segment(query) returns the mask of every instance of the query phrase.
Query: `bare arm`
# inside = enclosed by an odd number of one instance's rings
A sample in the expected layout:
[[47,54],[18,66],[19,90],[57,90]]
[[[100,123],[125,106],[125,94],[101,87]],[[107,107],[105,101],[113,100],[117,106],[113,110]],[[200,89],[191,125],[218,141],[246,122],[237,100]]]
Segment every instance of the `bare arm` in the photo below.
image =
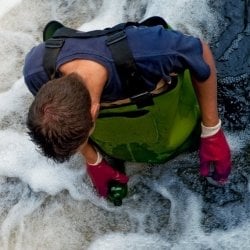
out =
[[202,126],[202,130],[199,153],[200,161],[200,175],[207,177],[207,179],[210,183],[218,185],[224,185],[228,180],[229,175],[231,171],[231,158],[230,149],[223,132],[221,128],[221,123],[219,120],[217,106],[217,83],[215,63],[210,49],[206,43],[202,43],[203,51],[203,57],[205,61],[210,67],[211,73],[208,79],[203,82],[199,82],[193,77],[192,79],[194,87],[198,100],[201,111],[202,122],[204,126]]
[[195,89],[199,104],[201,111],[202,121],[205,126],[210,127],[215,126],[219,121],[217,106],[217,84],[216,71],[215,64],[212,53],[209,47],[206,43],[202,42],[203,52],[203,57],[205,61],[209,66],[211,71],[211,73],[208,79],[202,82],[197,81],[194,77],[192,77],[192,81]]
[[83,156],[85,159],[87,163],[92,164],[96,163],[98,156],[97,158],[97,153],[95,149],[92,145],[88,143],[84,143],[80,148],[79,151]]

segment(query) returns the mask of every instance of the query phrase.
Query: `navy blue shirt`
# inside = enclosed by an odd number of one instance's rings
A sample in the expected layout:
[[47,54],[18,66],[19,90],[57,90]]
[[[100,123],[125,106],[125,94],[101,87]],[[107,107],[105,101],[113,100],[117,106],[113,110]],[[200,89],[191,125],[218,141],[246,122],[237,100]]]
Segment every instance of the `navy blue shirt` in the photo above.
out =
[[[126,32],[129,45],[134,57],[137,66],[142,74],[147,86],[148,90],[152,90],[160,78],[165,78],[172,72],[180,73],[188,68],[197,79],[202,81],[207,79],[210,74],[210,68],[204,61],[202,55],[202,50],[201,41],[197,38],[183,34],[177,31],[164,29],[162,26],[146,27],[133,27],[126,28]],[[63,64],[76,59],[86,59],[95,61],[103,65],[108,71],[108,80],[103,91],[102,98],[103,101],[113,101],[124,97],[123,89],[112,58],[110,50],[106,45],[106,36],[85,39],[67,38],[57,58],[56,65],[57,70]],[[25,82],[31,92],[35,95],[44,83],[45,84],[49,79],[43,67],[43,57],[45,45],[46,44],[42,43],[35,47],[27,54],[23,71]]]

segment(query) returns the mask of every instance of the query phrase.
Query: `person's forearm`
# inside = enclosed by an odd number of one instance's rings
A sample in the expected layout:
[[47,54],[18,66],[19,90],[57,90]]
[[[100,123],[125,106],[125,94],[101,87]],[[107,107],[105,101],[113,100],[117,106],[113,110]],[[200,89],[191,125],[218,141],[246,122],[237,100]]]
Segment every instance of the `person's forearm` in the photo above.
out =
[[217,106],[217,83],[215,63],[210,48],[203,42],[203,57],[206,63],[209,65],[211,73],[208,79],[202,82],[197,81],[193,76],[192,78],[194,87],[198,100],[201,112],[202,121],[201,128],[201,135],[199,152],[200,164],[200,175],[206,177],[207,181],[214,185],[220,186],[227,183],[232,168],[231,163],[231,158],[230,149],[223,132],[221,126],[221,122],[219,118]]
[[92,164],[96,163],[97,159],[98,158],[97,153],[95,149],[91,144],[87,143],[85,144],[81,147],[79,151],[80,151],[80,152],[84,157],[87,163]]
[[215,126],[219,121],[217,105],[217,83],[216,72],[215,63],[210,48],[204,43],[202,43],[203,47],[203,55],[205,62],[209,65],[211,72],[211,73],[208,79],[202,82],[197,81],[194,77],[192,77],[192,81],[195,89],[201,112],[202,123],[206,126],[209,127]]

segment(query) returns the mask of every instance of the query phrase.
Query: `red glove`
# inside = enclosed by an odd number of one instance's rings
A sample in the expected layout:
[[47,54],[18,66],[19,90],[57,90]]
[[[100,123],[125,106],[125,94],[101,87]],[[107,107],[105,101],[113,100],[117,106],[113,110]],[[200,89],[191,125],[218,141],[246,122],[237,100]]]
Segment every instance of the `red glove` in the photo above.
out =
[[101,162],[96,165],[94,165],[86,164],[87,168],[88,175],[89,175],[91,179],[93,184],[100,196],[107,197],[108,195],[108,185],[112,180],[125,184],[128,182],[129,178],[124,174],[118,171],[113,168],[103,159],[102,158]]
[[200,149],[199,153],[200,159],[200,174],[205,177],[210,177],[214,180],[219,184],[225,184],[231,171],[231,158],[229,146],[222,130],[219,122],[218,126],[218,131],[213,135],[205,137],[201,137]]

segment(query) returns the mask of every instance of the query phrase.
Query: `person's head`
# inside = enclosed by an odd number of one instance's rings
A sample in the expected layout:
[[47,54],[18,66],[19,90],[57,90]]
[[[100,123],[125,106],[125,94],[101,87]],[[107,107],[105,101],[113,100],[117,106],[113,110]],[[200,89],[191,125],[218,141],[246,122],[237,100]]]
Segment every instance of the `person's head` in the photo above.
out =
[[33,141],[42,151],[44,155],[58,162],[62,162],[69,159],[87,139],[93,125],[93,121],[91,113],[91,100],[89,92],[83,83],[82,79],[77,74],[73,73],[60,78],[49,81],[41,87],[29,109],[27,120],[28,133]]

